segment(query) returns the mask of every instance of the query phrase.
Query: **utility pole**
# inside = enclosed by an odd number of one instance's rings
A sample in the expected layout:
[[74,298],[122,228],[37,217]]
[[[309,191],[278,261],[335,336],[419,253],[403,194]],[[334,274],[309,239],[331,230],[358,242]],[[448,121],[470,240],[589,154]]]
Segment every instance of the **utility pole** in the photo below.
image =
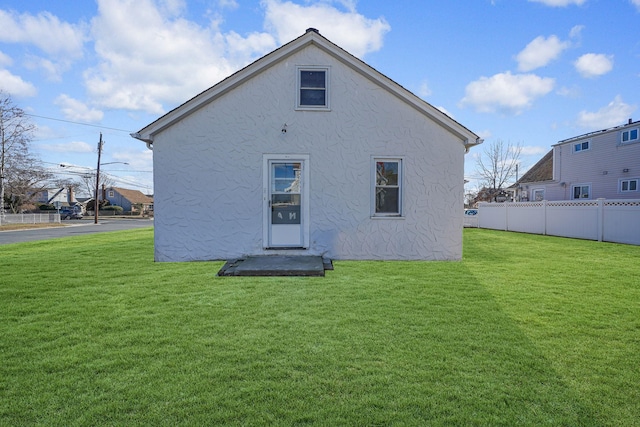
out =
[[96,173],[95,195],[94,198],[94,224],[98,224],[99,210],[99,201],[98,197],[99,193],[100,171],[101,154],[103,143],[102,137],[102,133],[100,133],[100,137],[98,145],[98,157]]

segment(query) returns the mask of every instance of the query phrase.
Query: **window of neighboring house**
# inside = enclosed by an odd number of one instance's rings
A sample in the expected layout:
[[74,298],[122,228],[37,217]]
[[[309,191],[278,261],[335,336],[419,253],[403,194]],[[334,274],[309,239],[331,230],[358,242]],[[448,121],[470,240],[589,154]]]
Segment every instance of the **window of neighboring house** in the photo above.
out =
[[532,190],[532,201],[540,201],[544,200],[544,196],[545,190],[543,189],[536,189]]
[[298,70],[298,108],[307,109],[329,109],[328,84],[328,78],[329,72],[328,68],[306,68],[300,67]]
[[580,184],[572,186],[572,189],[573,199],[586,199],[590,198],[590,185]]
[[108,197],[115,197],[115,195],[114,191],[110,190],[108,193]]
[[635,129],[631,129],[621,132],[621,141],[624,145],[624,143],[629,143],[638,141],[639,137],[639,130],[640,129],[636,128]]
[[396,217],[401,216],[402,212],[402,160],[390,158],[375,158],[374,161],[374,209],[373,216]]
[[638,183],[639,179],[627,179],[625,180],[621,180],[620,183],[620,188],[621,192],[633,192],[638,191]]
[[575,143],[574,146],[574,152],[578,152],[585,151],[590,149],[590,141],[582,141],[584,142]]

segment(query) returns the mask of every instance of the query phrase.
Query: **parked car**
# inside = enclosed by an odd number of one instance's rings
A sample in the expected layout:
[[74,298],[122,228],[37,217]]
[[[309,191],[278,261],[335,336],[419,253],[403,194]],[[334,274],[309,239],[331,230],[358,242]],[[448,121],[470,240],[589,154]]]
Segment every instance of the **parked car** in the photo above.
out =
[[82,219],[83,217],[82,213],[76,210],[72,209],[61,209],[60,212],[60,218],[64,220],[77,219]]

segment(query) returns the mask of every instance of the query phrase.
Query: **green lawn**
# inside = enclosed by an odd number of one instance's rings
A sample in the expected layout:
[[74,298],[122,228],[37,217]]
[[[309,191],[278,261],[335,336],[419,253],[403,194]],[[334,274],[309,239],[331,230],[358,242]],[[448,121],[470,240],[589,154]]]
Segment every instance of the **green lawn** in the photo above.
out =
[[153,263],[152,230],[146,229],[0,246],[0,425],[83,425],[430,425],[631,426],[640,424],[640,247],[473,229],[465,230],[463,262],[338,262],[325,278],[221,278],[214,276],[223,263]]

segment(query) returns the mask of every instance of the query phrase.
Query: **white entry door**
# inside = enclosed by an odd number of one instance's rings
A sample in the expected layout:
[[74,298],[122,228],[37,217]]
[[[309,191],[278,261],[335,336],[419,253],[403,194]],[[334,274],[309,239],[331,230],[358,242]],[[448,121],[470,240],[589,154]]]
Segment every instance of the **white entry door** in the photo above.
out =
[[264,174],[266,179],[265,198],[265,233],[266,247],[273,248],[306,248],[308,244],[308,224],[307,191],[308,187],[307,156],[265,156]]

